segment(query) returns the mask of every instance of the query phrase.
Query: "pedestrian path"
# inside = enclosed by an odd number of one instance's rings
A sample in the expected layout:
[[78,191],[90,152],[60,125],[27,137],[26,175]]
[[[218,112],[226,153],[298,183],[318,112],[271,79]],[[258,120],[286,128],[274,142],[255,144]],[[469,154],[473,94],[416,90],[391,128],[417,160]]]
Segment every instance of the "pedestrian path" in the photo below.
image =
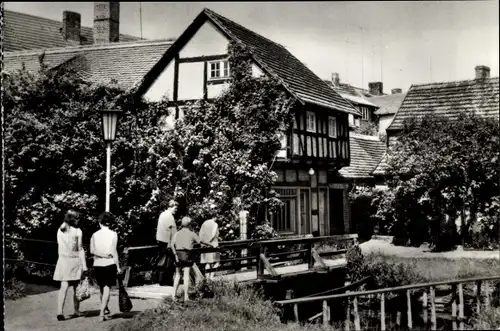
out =
[[[120,313],[118,307],[118,298],[117,291],[113,291],[111,297],[109,306],[113,319],[106,322],[98,322],[99,308],[99,296],[98,291],[94,291],[91,298],[81,303],[81,311],[86,313],[87,317],[69,318],[73,314],[72,289],[69,289],[65,305],[65,316],[70,319],[63,321],[57,321],[56,316],[56,309],[58,292],[57,289],[50,288],[42,293],[32,294],[20,299],[13,301],[9,300],[5,302],[4,321],[4,328],[8,331],[102,331],[107,330],[111,325],[119,323],[124,320],[131,318],[141,311],[157,307],[161,300],[152,298],[146,299],[132,299],[133,307],[131,313]],[[29,287],[37,287],[37,285],[26,285]]]

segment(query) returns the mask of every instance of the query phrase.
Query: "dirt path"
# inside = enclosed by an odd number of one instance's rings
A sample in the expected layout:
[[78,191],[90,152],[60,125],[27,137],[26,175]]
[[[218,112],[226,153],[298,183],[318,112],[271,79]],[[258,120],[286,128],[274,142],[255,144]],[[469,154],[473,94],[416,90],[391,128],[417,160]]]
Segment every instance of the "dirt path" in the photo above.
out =
[[[118,296],[113,292],[110,302],[109,307],[113,316],[112,320],[105,322],[98,322],[99,306],[99,294],[95,292],[92,297],[81,304],[81,311],[86,313],[87,317],[73,318],[63,321],[57,321],[56,316],[57,294],[57,290],[47,286],[27,285],[27,289],[31,294],[23,298],[13,301],[10,300],[5,302],[5,330],[10,331],[72,331],[76,330],[81,331],[94,331],[107,330],[112,325],[132,317],[143,310],[154,308],[158,305],[159,301],[154,299],[132,299],[133,307],[132,312],[125,314],[119,313],[118,304]],[[68,319],[73,312],[72,295],[72,290],[69,289],[65,305],[65,315]]]
[[360,244],[360,247],[363,253],[379,252],[385,255],[392,255],[400,257],[415,258],[415,257],[440,258],[458,259],[459,258],[488,259],[500,259],[500,251],[482,251],[478,250],[472,251],[454,251],[434,253],[425,248],[417,247],[413,247],[395,246],[383,240],[371,240]]

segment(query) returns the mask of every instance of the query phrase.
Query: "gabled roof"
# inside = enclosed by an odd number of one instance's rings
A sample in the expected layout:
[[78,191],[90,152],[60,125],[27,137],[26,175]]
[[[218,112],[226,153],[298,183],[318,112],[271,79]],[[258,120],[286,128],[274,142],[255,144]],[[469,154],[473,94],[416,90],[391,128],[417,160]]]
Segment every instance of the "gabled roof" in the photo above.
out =
[[[46,48],[53,48],[74,45],[64,39],[61,31],[62,25],[62,21],[58,21],[32,15],[6,10],[4,10],[4,51],[6,52]],[[81,26],[81,45],[93,45],[93,29],[90,27],[85,27]],[[120,34],[120,42],[138,41],[141,38],[132,36]]]
[[456,118],[459,112],[474,112],[479,116],[499,118],[499,77],[494,78],[478,79],[452,82],[436,83],[417,85],[412,85],[408,92],[404,100],[387,130],[399,130],[403,129],[403,120],[413,117],[420,118],[427,114],[445,118]]
[[372,102],[380,107],[375,113],[377,115],[390,115],[395,114],[401,105],[403,101],[406,96],[406,93],[399,93],[395,94],[380,96],[374,96],[370,99]]
[[43,56],[43,61],[49,70],[64,66],[71,66],[77,69],[81,75],[96,83],[108,83],[115,81],[120,88],[129,89],[140,81],[147,72],[153,67],[172,44],[173,40],[146,40],[148,41],[114,43],[84,46],[80,46],[46,49],[4,53],[4,71],[10,72],[21,69],[24,62],[26,69],[37,72],[40,68],[39,57]]
[[374,178],[371,174],[384,155],[386,149],[384,143],[374,136],[362,135],[350,133],[350,166],[339,169],[339,173],[343,178],[359,179],[364,178],[362,179]]
[[204,9],[194,20],[166,53],[156,66],[147,74],[144,80],[138,87],[138,94],[145,93],[175,56],[206,21],[210,22],[220,32],[230,40],[237,42],[244,46],[249,50],[254,61],[264,72],[278,79],[286,90],[301,103],[308,103],[348,113],[360,114],[355,108],[332,89],[301,62],[282,46],[208,9]]

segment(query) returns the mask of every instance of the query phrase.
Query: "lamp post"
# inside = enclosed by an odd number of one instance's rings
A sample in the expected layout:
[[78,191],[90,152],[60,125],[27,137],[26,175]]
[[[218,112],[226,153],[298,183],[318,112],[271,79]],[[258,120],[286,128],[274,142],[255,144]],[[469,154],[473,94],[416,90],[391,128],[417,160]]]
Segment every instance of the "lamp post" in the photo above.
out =
[[110,211],[110,186],[111,158],[111,144],[115,139],[116,135],[117,121],[121,111],[113,109],[106,109],[101,111],[102,119],[102,129],[103,139],[106,144],[106,152],[107,156],[106,169],[106,202],[105,211],[108,212]]

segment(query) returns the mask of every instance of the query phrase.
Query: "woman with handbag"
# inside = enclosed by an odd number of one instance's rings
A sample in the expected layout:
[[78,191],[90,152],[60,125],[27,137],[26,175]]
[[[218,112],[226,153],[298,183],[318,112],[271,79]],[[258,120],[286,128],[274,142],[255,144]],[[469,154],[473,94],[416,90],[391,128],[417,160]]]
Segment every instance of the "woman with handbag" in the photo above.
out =
[[113,214],[105,212],[100,215],[99,220],[100,229],[92,235],[91,240],[90,251],[94,258],[94,263],[93,268],[96,281],[99,287],[101,296],[100,321],[106,321],[110,319],[108,305],[110,297],[110,291],[111,287],[116,285],[117,280],[117,276],[120,271],[120,267],[117,250],[117,242],[118,240],[117,233],[109,228],[114,220]]
[[65,320],[63,313],[64,304],[66,297],[68,288],[71,284],[74,290],[74,316],[83,316],[79,309],[80,304],[76,296],[78,283],[82,279],[83,273],[87,271],[87,267],[85,257],[85,253],[82,246],[82,231],[78,227],[78,216],[75,211],[69,210],[66,214],[63,222],[57,232],[58,254],[58,259],[54,273],[53,279],[61,282],[58,298],[57,313],[57,320],[61,321]]

